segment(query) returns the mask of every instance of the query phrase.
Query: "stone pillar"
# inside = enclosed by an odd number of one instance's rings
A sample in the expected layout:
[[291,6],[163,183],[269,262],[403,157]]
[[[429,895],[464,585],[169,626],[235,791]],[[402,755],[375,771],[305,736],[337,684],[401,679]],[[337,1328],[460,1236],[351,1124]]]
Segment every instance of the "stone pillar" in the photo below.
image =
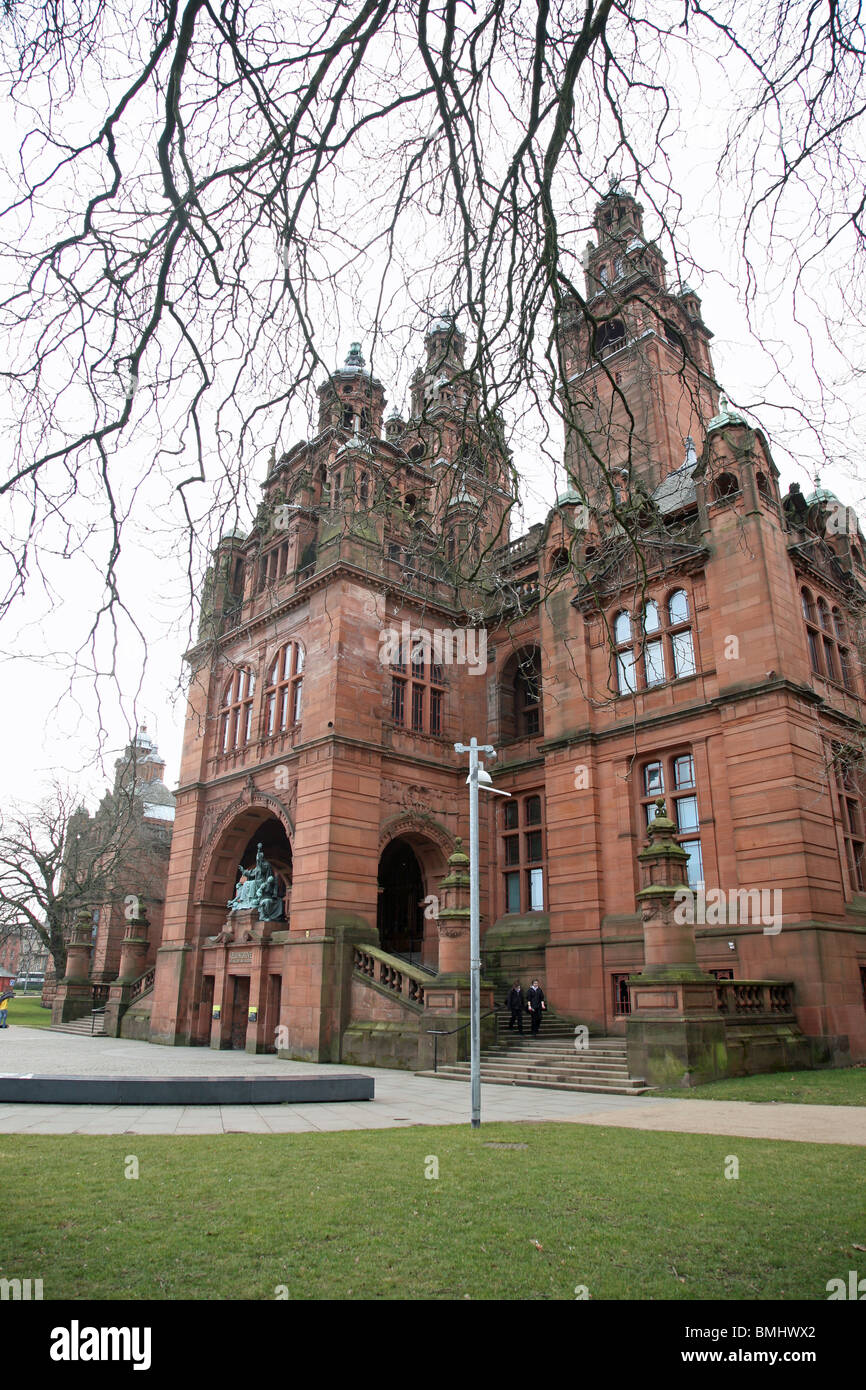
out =
[[[448,860],[449,873],[441,880],[437,924],[439,939],[439,973],[424,987],[425,1011],[419,1038],[419,1066],[423,1069],[432,1065],[434,1052],[432,1035],[427,1030],[436,1029],[443,1033],[438,1042],[438,1062],[468,1059],[470,1049],[470,1030],[466,1026],[470,1020],[470,887],[469,860],[458,837],[455,850]],[[482,1018],[493,1005],[493,988],[482,979],[480,994],[482,1047],[495,1040],[495,1018]]]
[[687,854],[675,840],[676,825],[667,817],[663,798],[659,798],[655,817],[648,827],[649,844],[638,856],[643,886],[637,894],[644,935],[645,963],[642,973],[630,980],[631,1009],[627,1029],[629,1075],[643,1077],[651,1085],[692,1085],[728,1074],[724,1023],[716,1006],[716,981],[697,966],[693,905],[695,900],[687,883]]
[[140,977],[145,968],[148,945],[149,924],[145,913],[141,913],[127,923],[121,947],[119,969],[117,979],[117,984],[131,984]]
[[93,991],[90,976],[90,964],[93,947],[92,933],[93,929],[92,915],[86,908],[76,914],[67,947],[66,975],[58,985],[52,1008],[52,1023],[66,1022],[89,1014],[92,1008]]
[[455,850],[448,860],[449,872],[440,882],[437,924],[439,939],[439,974],[468,976],[470,968],[470,886],[469,859],[462,849],[462,842],[458,837]]
[[121,1035],[121,1022],[124,1014],[129,1005],[132,985],[144,972],[148,947],[148,933],[149,925],[146,915],[139,911],[139,915],[127,922],[121,947],[118,977],[110,984],[108,1000],[106,1006],[104,1029],[106,1035],[116,1037]]

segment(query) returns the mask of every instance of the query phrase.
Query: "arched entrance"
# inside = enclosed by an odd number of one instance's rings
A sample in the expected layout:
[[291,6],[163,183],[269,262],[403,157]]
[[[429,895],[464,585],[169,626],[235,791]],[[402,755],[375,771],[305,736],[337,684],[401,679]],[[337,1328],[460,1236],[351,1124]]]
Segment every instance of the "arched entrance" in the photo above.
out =
[[381,948],[390,953],[408,956],[416,961],[421,962],[425,926],[424,909],[425,887],[422,869],[412,847],[405,838],[399,837],[388,844],[381,855],[378,873],[378,899],[377,924]]
[[[229,950],[221,933],[234,931],[227,905],[236,895],[240,869],[253,870],[259,843],[275,877],[276,895],[283,907],[279,918],[270,924],[277,930],[285,930],[290,916],[293,860],[288,824],[269,806],[255,803],[231,809],[210,842],[210,847],[199,869],[198,931],[200,948],[195,961],[195,976],[191,986],[190,1037],[201,1043],[211,1042],[213,1005],[221,1006],[221,1047],[244,1048],[250,1037],[250,1003],[258,1009],[258,1031],[264,1023],[266,1038],[274,1038],[281,1015],[282,993],[282,959],[278,952],[269,957],[267,948],[250,941],[248,950]],[[257,976],[263,964],[268,972],[264,984]]]

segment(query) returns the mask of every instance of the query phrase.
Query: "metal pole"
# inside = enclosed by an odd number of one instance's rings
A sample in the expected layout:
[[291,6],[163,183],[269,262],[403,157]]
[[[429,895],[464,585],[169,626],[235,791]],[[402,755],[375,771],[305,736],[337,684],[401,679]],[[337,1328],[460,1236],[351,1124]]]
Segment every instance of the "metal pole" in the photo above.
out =
[[[470,764],[468,781],[470,790],[470,1041],[471,1128],[480,1128],[481,1089],[480,1066],[480,882],[479,855],[479,751],[495,756],[495,749],[489,745],[479,745],[474,736],[468,745],[454,744],[456,753],[470,753]],[[489,788],[490,778],[486,777],[484,785]],[[497,793],[506,796],[510,793]]]
[[480,1070],[480,916],[478,752],[477,740],[473,737],[470,742],[470,941],[470,1014],[471,1128],[480,1128],[481,1089]]

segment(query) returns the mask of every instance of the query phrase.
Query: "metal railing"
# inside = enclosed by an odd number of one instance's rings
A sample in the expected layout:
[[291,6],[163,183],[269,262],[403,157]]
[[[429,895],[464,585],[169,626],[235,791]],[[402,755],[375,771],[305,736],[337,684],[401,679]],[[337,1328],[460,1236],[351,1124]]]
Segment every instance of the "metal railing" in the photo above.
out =
[[[434,1030],[430,1029],[426,1030],[428,1034],[434,1037],[434,1074],[438,1069],[438,1038],[441,1036],[450,1036],[454,1034],[462,1032],[471,1027],[471,1019],[465,1023],[451,1030]],[[501,1013],[501,1009],[497,1006],[481,1015],[479,1021],[483,1021],[486,1018]]]

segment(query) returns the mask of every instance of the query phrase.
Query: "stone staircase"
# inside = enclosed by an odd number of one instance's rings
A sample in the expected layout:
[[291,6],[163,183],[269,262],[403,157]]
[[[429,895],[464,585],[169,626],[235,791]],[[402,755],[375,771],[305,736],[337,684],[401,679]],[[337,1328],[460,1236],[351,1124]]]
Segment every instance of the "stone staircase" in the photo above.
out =
[[[526,1025],[523,1034],[508,1031],[506,1018],[498,1017],[497,1043],[481,1052],[481,1079],[483,1084],[501,1084],[604,1094],[639,1095],[652,1090],[643,1079],[629,1077],[625,1039],[620,1037],[590,1037],[586,1047],[577,1050],[574,1026],[546,1014],[539,1035],[532,1037]],[[466,1062],[440,1064],[437,1071],[427,1070],[416,1075],[457,1081],[470,1079],[470,1063]]]
[[48,1031],[68,1033],[89,1037],[104,1037],[105,1017],[104,1013],[100,1012],[92,1019],[90,1015],[61,1024],[51,1024]]

